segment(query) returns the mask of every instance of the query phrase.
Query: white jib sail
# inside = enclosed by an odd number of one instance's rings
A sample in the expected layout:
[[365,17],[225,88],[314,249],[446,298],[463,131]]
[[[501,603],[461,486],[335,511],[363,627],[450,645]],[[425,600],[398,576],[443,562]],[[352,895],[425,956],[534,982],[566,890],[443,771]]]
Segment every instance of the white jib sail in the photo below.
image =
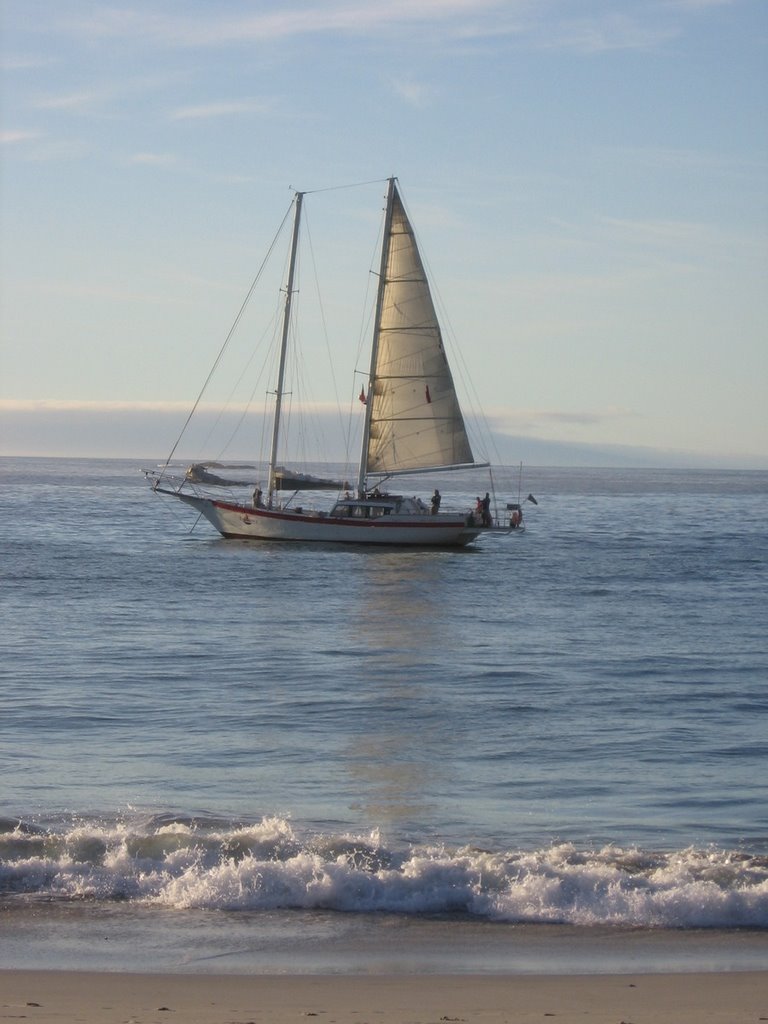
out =
[[371,403],[367,458],[367,472],[386,474],[473,463],[473,457],[442,340],[441,333],[423,266],[412,229],[395,187],[392,196],[391,228],[384,276]]

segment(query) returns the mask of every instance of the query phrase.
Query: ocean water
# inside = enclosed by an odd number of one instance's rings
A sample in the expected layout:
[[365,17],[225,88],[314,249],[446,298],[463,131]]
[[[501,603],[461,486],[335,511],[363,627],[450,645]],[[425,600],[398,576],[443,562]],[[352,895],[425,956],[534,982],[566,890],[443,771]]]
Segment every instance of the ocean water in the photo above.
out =
[[[0,463],[2,654],[0,661],[0,965],[183,970],[505,970],[663,968],[755,967],[768,965],[768,472],[526,469],[522,484],[540,503],[525,506],[526,530],[461,551],[372,550],[224,541],[189,509],[148,491],[138,461],[3,459]],[[455,500],[470,502],[485,483],[478,477]]]

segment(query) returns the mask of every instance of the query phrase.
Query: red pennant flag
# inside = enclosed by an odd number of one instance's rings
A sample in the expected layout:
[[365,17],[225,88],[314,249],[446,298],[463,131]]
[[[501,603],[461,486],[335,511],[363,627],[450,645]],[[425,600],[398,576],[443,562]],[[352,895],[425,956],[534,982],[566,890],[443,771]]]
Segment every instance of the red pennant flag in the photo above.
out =
[[363,388],[360,393],[359,398],[360,402],[365,405],[367,404],[367,398],[365,393],[365,389]]
[[428,385],[426,385],[425,388],[425,395],[427,403],[431,404],[431,400],[432,401]]

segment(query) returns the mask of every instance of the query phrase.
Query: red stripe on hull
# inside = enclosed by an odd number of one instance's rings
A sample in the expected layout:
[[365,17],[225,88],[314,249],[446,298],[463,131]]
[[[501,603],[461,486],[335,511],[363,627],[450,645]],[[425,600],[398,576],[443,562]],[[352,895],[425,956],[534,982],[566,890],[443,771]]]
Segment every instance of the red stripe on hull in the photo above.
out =
[[398,520],[393,516],[382,516],[374,519],[333,517],[329,515],[307,515],[299,513],[287,513],[270,510],[258,509],[212,500],[211,503],[214,507],[246,516],[292,522],[303,522],[314,525],[322,523],[341,527],[387,529],[387,528],[400,529],[404,527],[422,529],[464,528],[468,525],[464,517],[453,520],[443,520],[439,522],[421,522],[417,519]]

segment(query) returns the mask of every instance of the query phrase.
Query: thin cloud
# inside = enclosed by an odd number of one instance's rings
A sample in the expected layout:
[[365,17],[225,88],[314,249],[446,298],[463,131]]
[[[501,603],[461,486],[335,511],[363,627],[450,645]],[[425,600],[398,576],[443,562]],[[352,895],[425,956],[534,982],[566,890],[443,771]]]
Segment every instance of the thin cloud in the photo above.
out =
[[177,158],[171,154],[149,153],[135,153],[129,159],[129,163],[136,165],[163,166],[167,166],[175,163]]
[[0,144],[5,145],[15,145],[21,143],[38,140],[41,136],[40,132],[29,130],[9,130],[0,132]]
[[[79,412],[102,413],[120,412],[135,413],[147,412],[170,413],[189,412],[191,405],[190,400],[88,400],[51,398],[33,399],[20,399],[0,398],[0,412],[8,413],[63,412]],[[241,414],[248,411],[260,414],[272,408],[272,403],[267,400],[246,403],[232,402],[227,407],[227,414]],[[301,402],[302,411],[338,416],[337,404],[326,401]],[[198,412],[218,414],[222,411],[219,405],[202,401],[197,406]]]
[[608,407],[604,409],[588,410],[518,409],[513,411],[507,410],[491,410],[488,415],[489,420],[496,429],[505,432],[524,429],[532,431],[553,426],[599,427],[637,415],[633,410],[621,407]]
[[118,401],[94,400],[36,399],[0,399],[0,411],[28,413],[47,411],[56,411],[73,412],[77,411],[98,412],[133,411],[177,411],[189,409],[189,402],[171,401]]
[[392,82],[392,88],[395,94],[409,105],[418,108],[426,108],[433,102],[437,95],[437,91],[429,85],[410,79],[400,79]]
[[170,114],[171,120],[208,119],[244,114],[264,114],[271,113],[274,108],[273,102],[269,100],[254,99],[203,104],[180,108]]
[[119,81],[105,80],[96,88],[38,97],[33,103],[34,109],[50,111],[89,111],[117,103],[122,103],[133,98],[153,94],[184,79],[179,73],[168,72],[154,75],[140,75],[133,77],[121,77]]
[[713,245],[718,236],[718,231],[714,226],[704,223],[670,220],[648,220],[644,221],[613,218],[604,218],[602,222],[612,235],[626,242],[652,247],[681,248],[700,250]]
[[691,11],[706,10],[717,7],[731,6],[739,0],[666,0],[666,6],[675,9],[686,11]]
[[555,25],[548,39],[544,44],[545,48],[591,55],[624,50],[643,51],[654,50],[676,38],[680,30],[674,26],[649,23],[645,20],[641,23],[623,15],[610,14],[589,19],[567,20]]
[[156,45],[177,48],[215,47],[251,43],[273,43],[278,40],[321,35],[335,35],[380,38],[383,32],[412,31],[420,26],[432,33],[438,29],[456,41],[527,38],[534,47],[592,55],[624,50],[647,51],[659,49],[681,34],[681,18],[732,0],[673,0],[643,7],[638,17],[616,11],[614,3],[598,3],[591,15],[579,18],[572,17],[573,5],[566,0],[555,0],[546,6],[526,0],[391,0],[383,5],[358,1],[347,3],[322,2],[233,17],[189,15],[173,16],[144,11],[99,7],[87,21],[62,26],[62,30],[78,31],[92,38],[117,37],[125,40],[138,39]]
[[277,39],[322,33],[336,33],[366,35],[382,28],[417,22],[434,23],[498,12],[508,5],[505,0],[392,0],[385,4],[321,4],[306,8],[290,8],[268,13],[223,19],[218,13],[213,18],[185,17],[179,18],[114,9],[98,10],[92,18],[79,26],[92,36],[138,37],[173,46],[205,46],[244,42],[273,41]]
[[0,70],[9,73],[18,71],[35,70],[49,66],[53,63],[49,58],[22,56],[14,56],[8,55],[0,58]]
[[13,152],[13,156],[17,159],[32,163],[43,163],[83,159],[91,149],[85,142],[76,139],[68,140],[53,140],[40,133],[22,133],[8,132],[4,140],[0,135],[0,141],[12,146],[21,143],[27,143]]
[[79,110],[91,108],[96,103],[100,101],[101,97],[91,92],[81,92],[47,97],[39,99],[33,104],[35,108],[41,110]]
[[653,169],[679,171],[686,174],[699,173],[732,174],[759,174],[762,178],[767,170],[765,162],[746,159],[740,154],[673,147],[607,147],[603,150],[607,157],[619,157],[634,167],[641,166]]

